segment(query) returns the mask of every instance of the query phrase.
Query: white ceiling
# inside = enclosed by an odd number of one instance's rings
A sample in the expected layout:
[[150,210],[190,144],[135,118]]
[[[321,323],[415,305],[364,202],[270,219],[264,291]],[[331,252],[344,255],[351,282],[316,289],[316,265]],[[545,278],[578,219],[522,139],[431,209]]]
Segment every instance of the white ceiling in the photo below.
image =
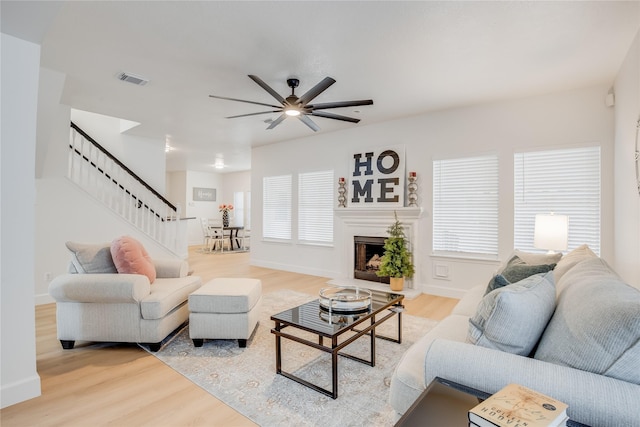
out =
[[[314,117],[324,133],[443,109],[602,84],[611,84],[640,25],[640,2],[582,1],[564,2],[354,1],[242,2],[223,1],[129,1],[11,2],[2,0],[2,32],[43,44],[41,66],[67,74],[62,103],[76,108],[142,123],[129,133],[164,140],[167,135],[175,150],[167,155],[167,170],[191,170],[210,171],[217,155],[223,157],[228,171],[250,169],[250,147],[313,135],[311,129],[292,117],[271,131],[263,121],[278,114],[229,119],[224,116],[266,111],[260,106],[208,98],[213,94],[273,104],[274,99],[246,76],[254,73],[285,97],[289,92],[285,79],[295,76],[301,80],[298,96],[329,75],[338,81],[313,101],[320,102],[373,99],[375,105],[329,111],[362,119],[359,125]],[[147,86],[136,86],[114,78],[121,70],[149,78]]]

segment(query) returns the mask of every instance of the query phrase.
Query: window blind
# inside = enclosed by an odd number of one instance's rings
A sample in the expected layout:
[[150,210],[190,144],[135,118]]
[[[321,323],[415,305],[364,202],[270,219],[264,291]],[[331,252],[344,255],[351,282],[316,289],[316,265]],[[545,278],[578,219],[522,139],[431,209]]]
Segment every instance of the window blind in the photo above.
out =
[[533,245],[535,215],[553,212],[557,214],[568,215],[568,251],[586,243],[596,254],[600,254],[600,190],[601,184],[600,147],[582,147],[584,148],[514,153],[514,247],[523,250],[538,251]]
[[333,215],[334,195],[333,170],[316,172],[302,173],[298,175],[298,240],[307,243],[312,243],[328,244],[333,243]]
[[291,175],[278,176],[264,177],[263,180],[263,238],[268,239],[272,239],[291,240],[291,217],[292,179]]
[[498,248],[498,159],[496,155],[473,157],[433,161],[433,251],[497,256]]

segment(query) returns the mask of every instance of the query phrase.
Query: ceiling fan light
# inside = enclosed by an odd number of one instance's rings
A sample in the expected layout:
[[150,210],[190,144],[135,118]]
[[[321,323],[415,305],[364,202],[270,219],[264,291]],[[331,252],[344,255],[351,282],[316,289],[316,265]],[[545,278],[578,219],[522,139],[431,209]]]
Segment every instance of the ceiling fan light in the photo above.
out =
[[299,110],[295,109],[291,108],[293,109],[287,109],[285,110],[285,114],[289,116],[298,116],[301,114]]

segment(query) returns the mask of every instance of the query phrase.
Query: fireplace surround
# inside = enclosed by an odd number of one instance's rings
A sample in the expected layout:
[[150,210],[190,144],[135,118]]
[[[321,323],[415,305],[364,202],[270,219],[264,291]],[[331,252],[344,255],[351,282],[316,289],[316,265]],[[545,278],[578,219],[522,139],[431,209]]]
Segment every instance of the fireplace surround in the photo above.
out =
[[[422,207],[357,207],[335,208],[334,213],[337,219],[335,225],[340,227],[340,232],[343,237],[342,260],[340,269],[341,273],[341,278],[360,281],[355,275],[356,252],[354,248],[355,236],[377,237],[384,239],[388,237],[387,230],[395,220],[394,211],[403,225],[408,246],[413,255],[413,260],[415,271],[414,278],[405,281],[405,288],[420,289],[421,262],[419,257],[420,243],[418,238],[420,218],[422,214]],[[361,282],[366,284],[371,282]]]

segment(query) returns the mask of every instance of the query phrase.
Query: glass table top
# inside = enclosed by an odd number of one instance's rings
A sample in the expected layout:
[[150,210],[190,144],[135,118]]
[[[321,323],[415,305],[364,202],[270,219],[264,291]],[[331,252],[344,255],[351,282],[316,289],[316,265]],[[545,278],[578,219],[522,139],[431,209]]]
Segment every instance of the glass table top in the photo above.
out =
[[342,332],[350,329],[355,325],[387,309],[401,311],[403,308],[401,304],[404,295],[372,290],[372,297],[371,304],[368,310],[360,313],[348,314],[342,314],[330,313],[325,307],[321,307],[320,303],[318,299],[284,311],[271,316],[271,320],[278,321],[298,328],[329,337],[338,335]]

